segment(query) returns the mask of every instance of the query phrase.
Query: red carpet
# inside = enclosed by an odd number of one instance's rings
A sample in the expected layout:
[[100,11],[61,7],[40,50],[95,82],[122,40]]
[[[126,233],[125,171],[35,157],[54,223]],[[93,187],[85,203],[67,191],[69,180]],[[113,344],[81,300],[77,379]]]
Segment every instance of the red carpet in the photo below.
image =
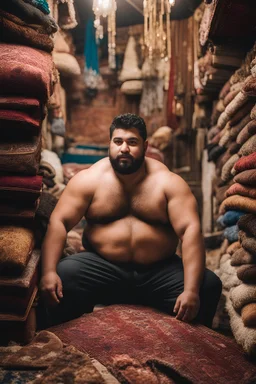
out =
[[[91,357],[95,358],[110,369],[122,383],[138,384],[143,383],[190,383],[199,384],[203,383],[212,384],[251,384],[256,382],[256,366],[247,360],[243,353],[233,340],[227,338],[201,325],[191,325],[178,321],[170,316],[149,308],[121,305],[113,305],[64,324],[48,329],[54,333],[64,342],[73,345],[80,350],[88,353]],[[149,366],[156,375],[156,381],[152,378],[147,380]]]

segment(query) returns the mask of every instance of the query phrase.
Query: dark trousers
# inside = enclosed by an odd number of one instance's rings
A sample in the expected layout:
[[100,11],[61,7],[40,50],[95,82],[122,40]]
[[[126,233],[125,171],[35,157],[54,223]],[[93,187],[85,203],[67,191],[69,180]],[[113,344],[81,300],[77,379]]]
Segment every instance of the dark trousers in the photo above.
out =
[[[50,317],[50,325],[56,324],[73,319],[91,311],[96,304],[112,304],[121,303],[138,304],[153,307],[170,314],[173,315],[173,310],[177,297],[183,292],[184,286],[184,277],[182,259],[175,254],[166,259],[149,265],[144,265],[133,263],[122,263],[110,262],[95,253],[89,252],[84,252],[64,258],[60,261],[57,268],[57,272],[62,281],[63,287],[63,297],[59,305],[48,310]],[[211,271],[206,268],[200,291],[200,310],[196,320],[210,328],[221,293],[222,287],[220,279]]]

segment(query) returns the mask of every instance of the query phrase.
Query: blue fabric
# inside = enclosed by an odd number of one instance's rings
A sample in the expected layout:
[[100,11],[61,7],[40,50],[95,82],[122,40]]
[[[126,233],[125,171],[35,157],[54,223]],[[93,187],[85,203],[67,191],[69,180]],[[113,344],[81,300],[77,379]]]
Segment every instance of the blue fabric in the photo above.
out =
[[229,243],[234,243],[232,242],[238,241],[238,235],[239,229],[237,225],[232,225],[234,226],[230,226],[225,229],[223,234],[226,239],[228,239]]
[[91,69],[97,73],[98,75],[99,73],[99,69],[98,50],[95,35],[95,29],[94,24],[92,18],[87,21],[85,32],[85,43],[84,52],[86,63],[86,67],[87,69]]
[[48,4],[46,0],[24,0],[25,2],[30,4],[42,11],[46,15],[50,13],[50,10]]
[[236,224],[240,217],[245,214],[245,212],[236,210],[228,210],[223,216],[222,223],[223,221],[224,227],[226,227],[231,226]]

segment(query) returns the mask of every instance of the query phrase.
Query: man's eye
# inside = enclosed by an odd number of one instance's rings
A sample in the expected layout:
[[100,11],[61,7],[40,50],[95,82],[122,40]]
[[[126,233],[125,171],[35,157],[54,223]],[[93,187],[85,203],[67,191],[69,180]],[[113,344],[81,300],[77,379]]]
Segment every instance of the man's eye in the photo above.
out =
[[137,143],[136,141],[130,141],[129,144],[130,145],[134,146],[138,144]]
[[115,144],[120,145],[122,144],[122,141],[120,140],[115,140]]

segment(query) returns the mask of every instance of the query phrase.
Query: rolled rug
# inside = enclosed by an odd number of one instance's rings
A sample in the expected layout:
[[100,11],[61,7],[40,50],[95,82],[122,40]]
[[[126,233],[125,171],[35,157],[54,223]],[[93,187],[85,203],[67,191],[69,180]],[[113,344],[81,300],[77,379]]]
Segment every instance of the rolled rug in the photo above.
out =
[[256,302],[256,285],[254,285],[242,283],[242,284],[231,289],[230,294],[230,299],[232,303],[235,310],[239,313],[241,312],[242,307],[250,303]]
[[[247,104],[249,97],[245,94],[240,91],[234,98],[226,107],[224,111],[219,118],[217,124],[220,128],[225,126],[222,124],[226,124],[227,121],[233,116],[238,113],[238,111],[242,110],[245,104]],[[240,117],[241,115],[241,111],[239,115]],[[251,109],[251,107],[248,108]]]
[[242,92],[247,95],[250,96],[255,97],[256,95],[256,78],[252,76],[249,76],[245,81],[242,88]]
[[254,264],[250,264],[246,265],[243,265],[237,268],[237,277],[242,281],[245,283],[251,284],[255,284],[256,286],[256,265]]
[[239,150],[238,154],[241,156],[247,156],[256,153],[256,135],[253,135],[243,144]]
[[231,259],[231,265],[234,266],[238,266],[248,264],[255,264],[256,262],[256,255],[252,255],[251,253],[247,251],[242,247],[241,246],[232,254]]
[[254,255],[256,255],[256,238],[251,236],[242,230],[240,230],[239,233],[239,239],[243,247],[244,248],[249,252]]
[[256,186],[256,169],[249,169],[251,170],[246,170],[235,175],[234,179],[233,180],[243,185],[252,186]]
[[209,150],[208,155],[208,161],[216,161],[222,153],[223,154],[226,150],[226,148],[224,147],[222,147],[218,145],[215,146]]
[[245,186],[245,185],[238,183],[234,183],[226,192],[226,197],[234,195],[239,195],[256,199],[256,187]]
[[252,214],[247,214],[240,217],[240,218],[237,224],[238,224],[239,229],[245,231],[246,233],[250,232],[249,233],[255,237],[256,237],[256,216]]
[[237,241],[238,241],[238,226],[236,225],[231,226],[226,228],[225,229],[223,233],[223,236],[228,239],[229,243],[233,243]]
[[230,129],[230,138],[234,140],[236,140],[237,137],[240,132],[251,120],[250,114],[247,114],[247,115],[235,124],[234,123],[231,127],[231,120],[229,123],[231,128]]
[[255,119],[256,117],[256,106],[255,104],[251,111],[250,115],[251,119]]
[[226,162],[230,159],[232,155],[236,154],[240,148],[240,145],[238,143],[234,142],[232,142],[228,147],[226,152],[224,154],[221,160],[220,165],[221,170],[222,168]]
[[241,145],[242,145],[252,136],[256,134],[256,120],[251,120],[239,133],[236,139],[236,142]]
[[233,154],[223,166],[221,172],[221,179],[224,181],[228,181],[232,176],[231,171],[235,163],[239,160],[239,155],[237,154]]
[[235,310],[232,305],[231,301],[228,298],[226,305],[230,319],[230,323],[232,331],[236,341],[243,349],[248,355],[255,356],[256,352],[256,329],[247,327],[245,326],[241,317]]
[[229,210],[238,210],[256,214],[256,200],[251,198],[238,195],[234,195],[227,197],[221,204],[219,209],[219,213],[222,214]]
[[[237,250],[241,248],[241,245],[239,241],[237,241],[229,245],[226,251],[226,252],[232,256]],[[231,256],[231,260],[232,262],[232,258]]]
[[256,303],[250,303],[243,307],[241,311],[241,317],[243,322],[246,327],[249,327],[256,328]]
[[251,169],[256,169],[256,153],[251,153],[253,154],[240,158],[234,166],[234,173],[231,173],[234,175],[240,172]]
[[236,90],[231,91],[231,89],[225,97],[223,101],[224,106],[228,106],[232,101],[238,94],[240,91],[240,89],[236,89]]

